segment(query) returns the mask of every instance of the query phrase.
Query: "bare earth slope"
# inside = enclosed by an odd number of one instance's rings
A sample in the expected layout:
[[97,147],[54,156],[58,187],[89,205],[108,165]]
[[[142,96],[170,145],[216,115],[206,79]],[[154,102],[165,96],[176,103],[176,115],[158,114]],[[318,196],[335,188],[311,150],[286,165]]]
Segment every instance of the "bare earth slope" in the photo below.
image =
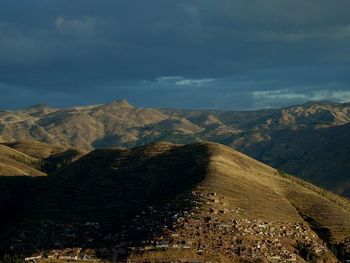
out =
[[31,201],[26,203],[20,218],[15,221],[16,228],[9,231],[1,237],[5,244],[26,253],[44,250],[61,258],[72,254],[79,257],[100,257],[110,260],[117,259],[158,262],[208,260],[215,262],[239,262],[244,259],[259,262],[266,260],[280,262],[292,258],[299,262],[315,260],[336,261],[332,251],[342,259],[347,257],[350,233],[350,204],[348,200],[278,171],[225,146],[212,143],[199,143],[182,146],[168,143],[160,143],[132,149],[104,149],[94,150],[58,173],[47,178]]

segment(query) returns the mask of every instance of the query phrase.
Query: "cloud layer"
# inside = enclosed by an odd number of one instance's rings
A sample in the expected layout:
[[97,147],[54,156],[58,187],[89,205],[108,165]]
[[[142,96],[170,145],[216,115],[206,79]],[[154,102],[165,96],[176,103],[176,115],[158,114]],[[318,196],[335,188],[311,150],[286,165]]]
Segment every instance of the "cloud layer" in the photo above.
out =
[[148,0],[119,1],[111,0],[98,1],[88,0],[37,0],[15,1],[3,0],[0,4],[0,108],[16,108],[42,101],[58,106],[104,102],[113,99],[125,98],[141,106],[199,108],[250,109],[259,107],[280,106],[317,98],[343,101],[350,90],[350,17],[348,13],[350,2],[345,0],[334,1],[328,0],[264,0],[226,0]]

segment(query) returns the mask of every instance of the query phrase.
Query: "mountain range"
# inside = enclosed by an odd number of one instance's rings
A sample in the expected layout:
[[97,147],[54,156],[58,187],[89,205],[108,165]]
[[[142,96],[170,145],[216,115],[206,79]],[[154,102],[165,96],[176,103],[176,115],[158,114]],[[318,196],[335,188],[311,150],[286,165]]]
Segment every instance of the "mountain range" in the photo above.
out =
[[183,110],[175,109],[161,109],[139,108],[133,106],[124,100],[105,104],[66,108],[62,109],[52,108],[44,104],[36,105],[22,110],[12,111],[0,111],[0,142],[23,141],[34,140],[57,145],[66,149],[75,148],[82,152],[108,147],[119,147],[130,148],[154,142],[163,141],[184,144],[205,141],[217,142],[231,147],[280,170],[294,175],[345,196],[350,197],[350,103],[341,104],[326,102],[312,102],[302,105],[279,109],[271,109],[252,111]]

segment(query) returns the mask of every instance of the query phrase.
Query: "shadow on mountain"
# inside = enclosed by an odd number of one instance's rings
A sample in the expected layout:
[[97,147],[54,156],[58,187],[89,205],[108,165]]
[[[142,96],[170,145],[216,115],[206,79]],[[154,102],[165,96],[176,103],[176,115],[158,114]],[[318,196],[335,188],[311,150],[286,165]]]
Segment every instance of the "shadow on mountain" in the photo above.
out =
[[274,167],[307,180],[321,187],[331,190],[350,199],[350,182],[349,178],[350,160],[350,142],[349,138],[350,124],[346,124],[341,126],[331,127],[324,129],[316,129],[308,127],[300,128],[296,130],[284,129],[277,130],[270,133],[271,138],[251,145],[241,150],[246,154],[254,158]]
[[5,230],[9,223],[16,219],[17,219],[25,205],[26,201],[34,197],[36,191],[38,190],[41,183],[38,181],[43,181],[41,177],[16,176],[0,176],[0,207],[2,216],[0,218],[0,233],[4,233]]
[[127,248],[135,247],[154,237],[160,237],[164,231],[171,230],[177,218],[189,212],[197,203],[191,192],[192,188],[202,181],[207,173],[209,154],[207,147],[199,144],[180,147],[165,143],[128,150],[120,149],[107,149],[95,150],[57,173],[44,178],[16,177],[0,177],[1,199],[1,209],[9,215],[1,218],[0,248],[8,253],[28,255],[41,251],[79,247],[85,250],[94,249],[97,257],[115,260],[125,259],[129,252]]
[[59,170],[67,167],[73,162],[82,156],[83,156],[83,152],[75,149],[68,149],[66,150],[61,152],[55,153],[47,157],[42,159],[41,164],[41,170],[48,174],[51,174],[56,172]]

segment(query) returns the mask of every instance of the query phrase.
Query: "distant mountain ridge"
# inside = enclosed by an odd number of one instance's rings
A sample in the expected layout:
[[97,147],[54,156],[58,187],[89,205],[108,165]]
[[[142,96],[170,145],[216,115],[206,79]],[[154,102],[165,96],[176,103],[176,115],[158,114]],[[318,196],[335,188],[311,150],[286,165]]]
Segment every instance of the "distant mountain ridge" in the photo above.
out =
[[[350,191],[349,158],[349,150],[350,132],[350,103],[310,102],[305,104],[279,109],[273,109],[249,111],[190,110],[137,108],[123,100],[106,104],[74,107],[62,109],[51,108],[46,105],[39,105],[16,111],[0,111],[0,142],[31,140],[37,140],[66,147],[81,148],[87,150],[108,147],[124,147],[128,148],[147,144],[152,142],[163,141],[186,144],[201,141],[211,141],[221,143],[243,152],[272,166],[294,174],[311,181],[319,185],[348,196]],[[325,161],[322,156],[327,156]]]

